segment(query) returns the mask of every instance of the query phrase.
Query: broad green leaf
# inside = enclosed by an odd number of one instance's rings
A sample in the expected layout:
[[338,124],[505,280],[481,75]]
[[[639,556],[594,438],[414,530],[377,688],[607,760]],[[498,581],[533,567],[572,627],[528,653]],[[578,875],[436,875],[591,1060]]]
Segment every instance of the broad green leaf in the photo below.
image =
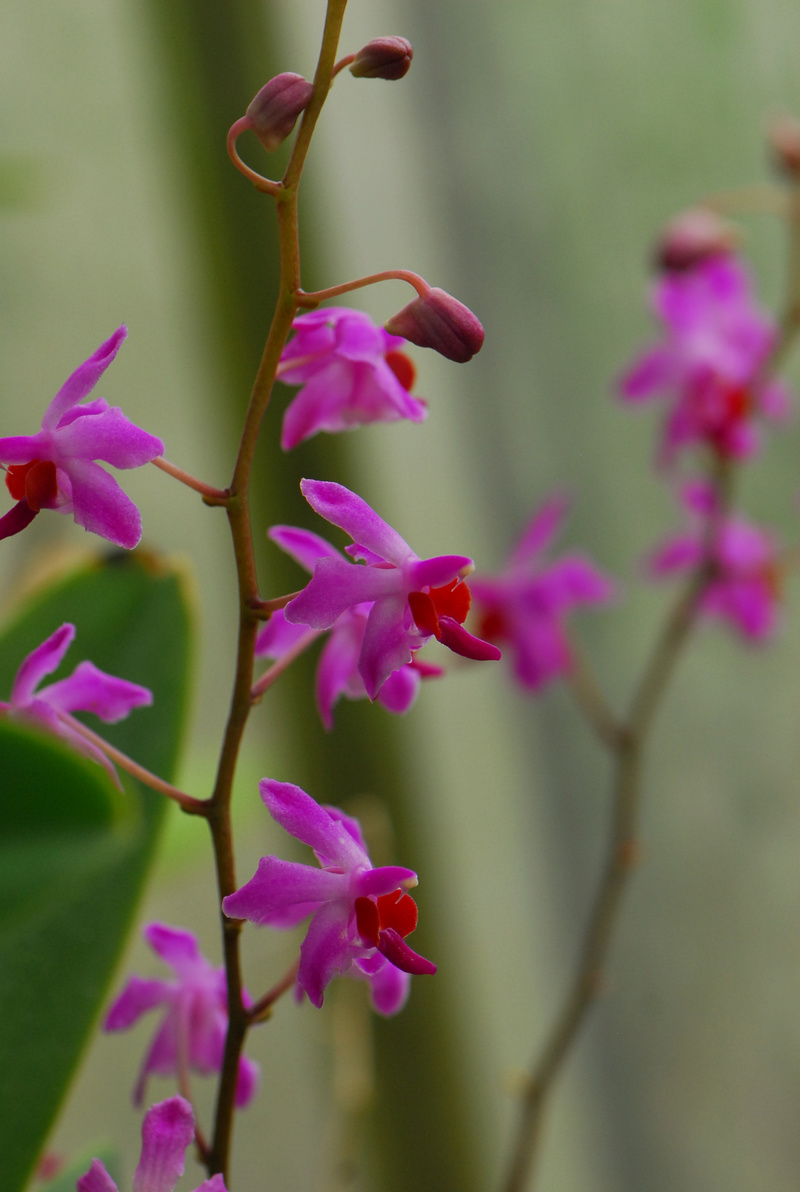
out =
[[[122,774],[124,792],[117,791],[102,768],[60,741],[5,720],[0,723],[0,1051],[4,1074],[0,1086],[0,1152],[3,1156],[3,1188],[17,1192],[25,1186],[99,1012],[146,876],[165,807],[164,799]],[[105,726],[89,715],[85,720],[121,749],[163,777],[171,778],[184,718],[189,660],[190,613],[181,578],[160,560],[142,553],[101,559],[27,600],[24,611],[0,639],[0,699],[6,699],[21,659],[66,620],[76,624],[77,637],[55,679],[68,674],[85,657],[107,672],[141,683],[153,691],[154,707],[136,710],[119,725]]]

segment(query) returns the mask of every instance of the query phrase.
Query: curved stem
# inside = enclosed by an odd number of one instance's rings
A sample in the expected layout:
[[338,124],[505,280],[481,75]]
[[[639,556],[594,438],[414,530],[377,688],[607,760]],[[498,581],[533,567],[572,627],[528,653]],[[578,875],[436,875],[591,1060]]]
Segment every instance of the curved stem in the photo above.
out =
[[163,457],[157,457],[150,461],[153,465],[203,496],[205,503],[212,505],[221,505],[227,502],[229,494],[226,490],[222,490],[209,485],[168,461]]
[[322,631],[311,629],[295,642],[253,685],[251,689],[251,702],[258,703],[266,692],[295,660],[309,647]]
[[236,147],[236,142],[240,134],[252,126],[246,117],[242,117],[233,124],[228,132],[226,142],[227,151],[230,159],[238,171],[251,181],[261,192],[275,196],[280,189],[280,184],[259,174],[248,166],[241,158]]
[[254,1024],[264,1020],[270,1015],[272,1005],[286,992],[291,988],[295,981],[299,967],[300,961],[299,956],[280,980],[247,1011],[250,1023]]
[[[235,678],[214,788],[206,813],[211,831],[220,900],[234,891],[236,884],[230,805],[237,760],[250,709],[259,598],[248,499],[250,476],[261,423],[268,406],[280,358],[298,308],[295,295],[300,290],[300,261],[297,196],[301,173],[314,128],[329,90],[346,0],[329,0],[311,101],[305,110],[284,179],[273,191],[278,211],[281,271],[279,296],[246,413],[226,506],[234,552],[239,595],[239,630]],[[207,1163],[209,1173],[227,1175],[240,1055],[250,1020],[244,1004],[239,942],[243,922],[221,915],[228,998],[228,1026],[215,1113],[213,1137]]]
[[188,814],[205,815],[207,807],[206,801],[194,798],[154,774],[119,750],[67,712],[58,711],[58,716],[69,728],[105,754],[112,762],[151,789],[173,800]]
[[[315,292],[308,293],[301,290],[295,295],[298,305],[307,308],[314,308],[324,301],[387,280],[399,280],[404,281],[413,286],[419,296],[424,298],[431,288],[421,276],[412,271],[402,270],[387,270]],[[292,361],[292,366],[296,366],[296,362]]]

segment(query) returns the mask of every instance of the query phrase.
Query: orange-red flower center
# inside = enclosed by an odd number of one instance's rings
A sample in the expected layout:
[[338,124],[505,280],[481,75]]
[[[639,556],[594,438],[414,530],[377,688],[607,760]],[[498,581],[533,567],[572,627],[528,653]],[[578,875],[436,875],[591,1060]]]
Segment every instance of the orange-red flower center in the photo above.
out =
[[378,947],[380,931],[387,928],[391,928],[404,938],[416,929],[418,918],[418,909],[412,897],[398,888],[389,894],[378,897],[376,901],[366,897],[356,898],[355,903],[357,931],[363,940],[374,947]]
[[401,351],[392,350],[386,353],[385,358],[387,364],[405,390],[410,392],[416,380],[416,368],[410,357]]
[[469,612],[471,604],[471,593],[467,584],[456,579],[443,586],[430,589],[429,593],[417,592],[410,593],[408,598],[414,622],[423,633],[431,634],[441,641],[441,630],[439,624],[439,616],[449,616],[460,624],[464,623]]
[[8,466],[6,474],[6,485],[12,497],[18,501],[24,498],[32,511],[38,513],[42,508],[53,505],[58,493],[56,467],[52,461],[35,459],[25,464]]

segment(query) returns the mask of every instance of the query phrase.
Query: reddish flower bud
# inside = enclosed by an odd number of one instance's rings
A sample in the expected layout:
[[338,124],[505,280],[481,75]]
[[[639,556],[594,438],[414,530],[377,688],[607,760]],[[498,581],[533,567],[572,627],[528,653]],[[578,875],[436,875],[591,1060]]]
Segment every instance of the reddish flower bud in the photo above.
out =
[[668,271],[683,271],[694,267],[707,259],[732,253],[738,246],[740,237],[736,228],[709,208],[697,207],[685,210],[666,225],[655,247],[655,263],[658,268]]
[[246,118],[267,152],[274,152],[292,131],[297,119],[309,104],[313,91],[313,85],[301,76],[288,72],[276,76],[263,86],[247,108]]
[[468,308],[446,292],[438,288],[432,288],[423,296],[418,297],[385,324],[385,330],[391,334],[401,336],[418,346],[432,348],[447,358],[458,363],[468,362],[482,347],[485,333],[480,321]]
[[800,178],[800,122],[791,116],[786,115],[778,118],[772,123],[768,131],[768,140],[776,165],[781,172],[793,178]]
[[350,73],[359,78],[380,78],[385,80],[394,81],[404,77],[410,68],[413,52],[410,42],[404,38],[397,36],[388,36],[374,39],[358,51],[350,67]]

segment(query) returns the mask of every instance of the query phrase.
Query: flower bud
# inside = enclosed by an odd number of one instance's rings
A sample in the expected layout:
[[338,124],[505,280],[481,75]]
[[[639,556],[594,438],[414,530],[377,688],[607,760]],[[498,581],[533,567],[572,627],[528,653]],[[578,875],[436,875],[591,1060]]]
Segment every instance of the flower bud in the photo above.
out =
[[292,131],[299,116],[309,104],[314,86],[300,75],[288,72],[276,76],[263,86],[247,108],[246,117],[267,152],[274,152]]
[[403,78],[410,68],[413,52],[410,42],[404,38],[397,36],[388,36],[374,39],[357,52],[349,70],[354,76],[360,78],[378,78],[393,81]]
[[418,297],[387,322],[384,328],[391,334],[402,336],[418,346],[432,348],[453,362],[462,363],[469,361],[481,348],[484,340],[484,330],[479,320],[468,308],[446,292],[438,288],[430,288],[424,296]]
[[720,256],[736,251],[740,238],[737,229],[708,207],[687,208],[666,225],[656,245],[655,260],[657,267],[667,271],[683,271],[694,267],[703,261],[716,256]]
[[768,141],[773,154],[773,158],[780,172],[792,178],[800,178],[800,121],[790,116],[786,115],[777,118],[771,125],[768,131]]

